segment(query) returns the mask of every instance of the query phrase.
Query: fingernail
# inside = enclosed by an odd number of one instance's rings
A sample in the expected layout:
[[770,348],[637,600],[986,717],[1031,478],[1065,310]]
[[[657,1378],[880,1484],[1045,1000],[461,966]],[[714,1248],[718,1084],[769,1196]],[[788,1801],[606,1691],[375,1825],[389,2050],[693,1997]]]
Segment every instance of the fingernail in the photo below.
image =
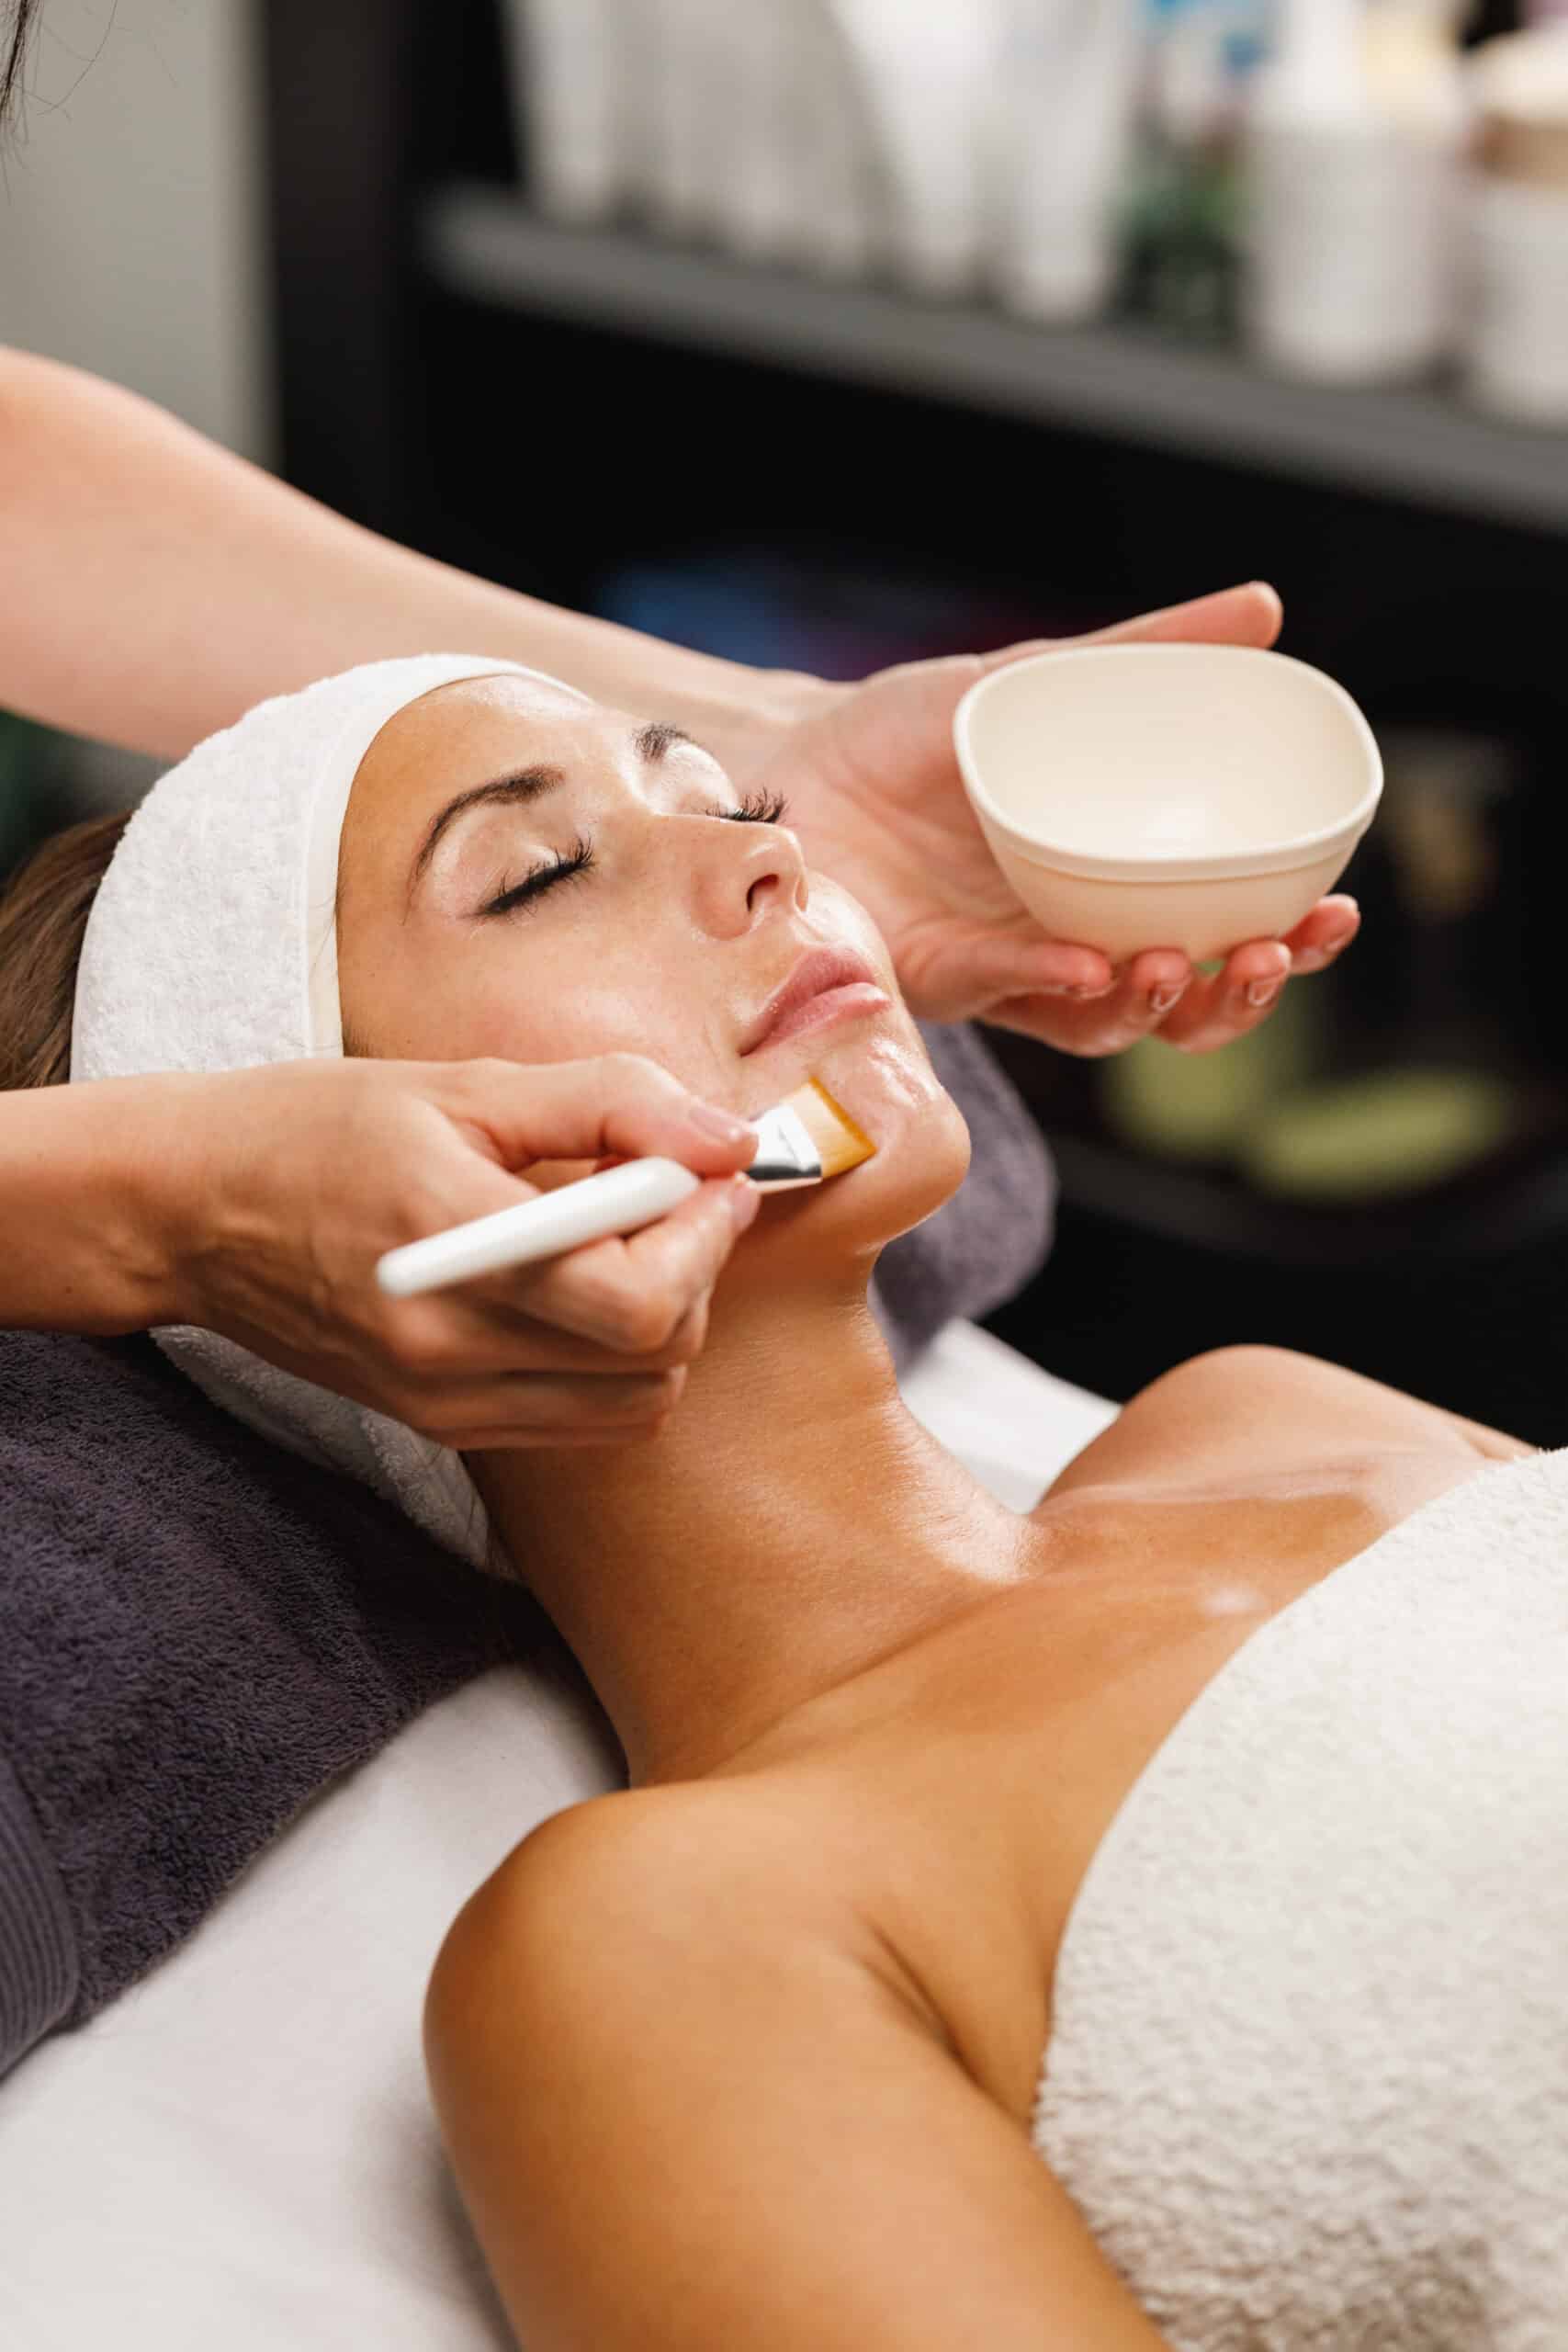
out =
[[1277,978],[1272,979],[1258,979],[1247,984],[1246,990],[1246,999],[1249,1006],[1255,1009],[1262,1009],[1272,1003],[1279,995],[1283,984],[1281,979]]
[[710,1139],[728,1145],[735,1145],[749,1137],[754,1137],[755,1130],[746,1122],[705,1102],[694,1101],[687,1105],[689,1124]]
[[1148,1001],[1151,1009],[1156,1015],[1162,1015],[1172,1009],[1185,992],[1187,982],[1167,984],[1157,987],[1150,991]]
[[1115,986],[1114,980],[1101,985],[1094,986],[1077,984],[1068,987],[1066,993],[1073,1001],[1094,1001],[1110,994]]
[[761,1207],[762,1195],[760,1188],[742,1174],[732,1178],[728,1194],[728,1205],[733,1226],[737,1234],[744,1233],[754,1220]]
[[1293,959],[1293,969],[1299,972],[1314,972],[1322,969],[1342,952],[1355,935],[1354,932],[1348,932],[1301,951]]

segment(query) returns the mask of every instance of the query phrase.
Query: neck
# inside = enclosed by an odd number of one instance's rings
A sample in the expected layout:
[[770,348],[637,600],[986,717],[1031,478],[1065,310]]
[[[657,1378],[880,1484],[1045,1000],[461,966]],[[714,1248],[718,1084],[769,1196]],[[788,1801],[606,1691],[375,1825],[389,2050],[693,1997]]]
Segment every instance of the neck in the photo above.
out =
[[552,1453],[486,1453],[468,1461],[510,1557],[575,1653],[616,1729],[634,1785],[711,1774],[861,1674],[1029,1573],[1023,1521],[994,1501],[908,1414],[861,1286],[716,1300],[707,1342],[666,1432],[652,1445]]

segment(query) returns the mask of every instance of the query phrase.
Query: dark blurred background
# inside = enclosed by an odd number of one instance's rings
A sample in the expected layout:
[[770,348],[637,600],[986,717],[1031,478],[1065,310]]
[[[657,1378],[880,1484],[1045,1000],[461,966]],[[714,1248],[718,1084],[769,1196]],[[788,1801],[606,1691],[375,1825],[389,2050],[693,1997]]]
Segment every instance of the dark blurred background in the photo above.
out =
[[[1188,1060],[1154,1043],[1102,1066],[996,1040],[1058,1155],[1063,1203],[1052,1261],[993,1328],[1055,1372],[1119,1398],[1179,1358],[1226,1340],[1267,1340],[1319,1352],[1540,1442],[1568,1442],[1568,1061],[1559,984],[1568,568],[1568,433],[1477,408],[1450,364],[1419,385],[1348,390],[1271,379],[1239,346],[1224,229],[1194,253],[1190,209],[1171,248],[1203,298],[1170,303],[1147,194],[1100,317],[1051,327],[1007,317],[981,283],[935,300],[874,259],[850,276],[737,259],[710,236],[655,237],[633,203],[576,223],[544,214],[515,24],[499,0],[276,0],[192,14],[125,0],[71,104],[127,110],[115,76],[131,73],[184,117],[201,91],[226,132],[174,175],[169,220],[210,242],[164,283],[150,231],[137,247],[149,285],[118,346],[73,343],[56,279],[38,260],[54,187],[41,132],[0,236],[0,330],[141,385],[362,522],[530,592],[738,658],[848,676],[914,654],[1077,630],[1236,580],[1268,577],[1286,600],[1285,649],[1339,677],[1370,714],[1389,763],[1385,808],[1348,877],[1368,922],[1341,970],[1295,984],[1263,1032],[1214,1059]],[[0,856],[82,808],[126,796],[136,771],[0,718]],[[171,379],[154,325],[165,290],[198,357],[218,311],[234,314],[206,372]],[[1473,11],[1466,41],[1511,29],[1514,9]],[[17,298],[19,244],[31,241],[31,300]]]

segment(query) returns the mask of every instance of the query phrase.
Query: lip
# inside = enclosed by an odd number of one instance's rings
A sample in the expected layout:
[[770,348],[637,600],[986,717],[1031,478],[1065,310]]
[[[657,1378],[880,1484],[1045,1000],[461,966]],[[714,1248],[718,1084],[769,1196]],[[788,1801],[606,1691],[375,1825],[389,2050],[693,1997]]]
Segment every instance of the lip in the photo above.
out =
[[[807,1026],[816,1026],[841,1012],[871,1012],[892,1002],[868,961],[847,949],[821,947],[807,951],[766,1002],[739,1049],[743,1058],[778,1037]],[[841,1001],[829,1005],[829,998]]]

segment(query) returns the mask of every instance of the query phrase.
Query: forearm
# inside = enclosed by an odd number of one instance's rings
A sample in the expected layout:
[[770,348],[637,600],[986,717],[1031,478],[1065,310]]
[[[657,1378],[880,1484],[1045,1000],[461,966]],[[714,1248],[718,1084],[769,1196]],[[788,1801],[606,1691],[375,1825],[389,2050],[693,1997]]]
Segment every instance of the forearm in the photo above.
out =
[[166,1175],[171,1156],[156,1134],[167,1089],[189,1082],[161,1078],[0,1093],[0,1220],[6,1244],[0,1255],[0,1328],[59,1329],[96,1334],[124,1332],[183,1317],[176,1260],[183,1219]]
[[173,758],[263,698],[367,660],[434,650],[468,651],[522,662],[557,673],[597,697],[685,725],[722,758],[744,766],[754,729],[807,709],[816,682],[719,661],[508,591],[415,554],[348,522],[199,435],[155,406],[89,374],[0,348],[0,704],[78,732]]

